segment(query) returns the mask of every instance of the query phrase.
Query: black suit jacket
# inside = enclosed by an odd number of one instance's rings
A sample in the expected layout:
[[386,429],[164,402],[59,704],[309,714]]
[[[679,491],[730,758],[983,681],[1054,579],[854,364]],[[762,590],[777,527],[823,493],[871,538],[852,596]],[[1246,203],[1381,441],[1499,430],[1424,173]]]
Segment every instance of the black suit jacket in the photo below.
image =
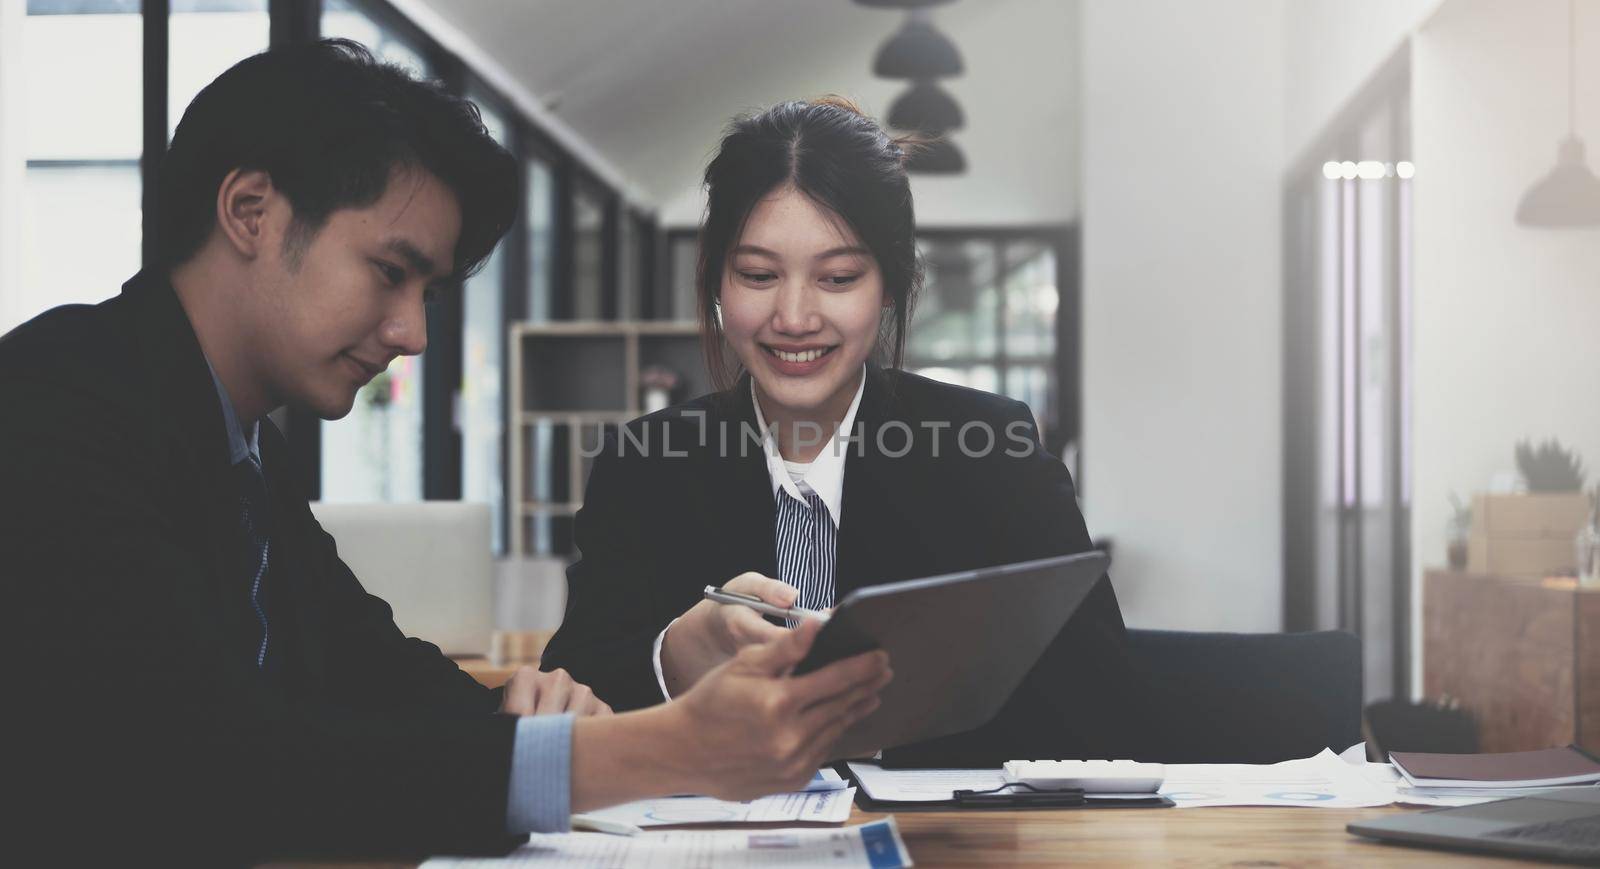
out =
[[[563,667],[621,711],[662,700],[652,664],[653,639],[670,621],[700,600],[702,589],[750,570],[776,577],[773,494],[759,438],[743,436],[756,427],[748,375],[735,388],[635,420],[596,457],[574,533],[582,558],[570,568],[566,619],[544,654],[543,667]],[[1067,469],[1040,446],[1031,414],[1021,402],[871,365],[856,421],[861,440],[846,459],[836,571],[839,599],[858,587],[1088,550],[1091,545]],[[1128,664],[1123,623],[1110,580],[1103,578],[994,721],[978,730],[888,752],[889,762],[916,765],[988,765],[1019,758],[1127,758],[1145,754],[1143,692]],[[996,438],[992,451],[981,427],[961,432],[968,423],[984,423]]]
[[137,277],[102,305],[56,308],[0,338],[0,610],[5,613],[6,785],[27,796],[18,834],[70,861],[91,862],[85,847],[216,865],[280,854],[405,854],[502,849],[514,719],[496,713],[498,700],[430,645],[401,635],[386,604],[362,590],[295,486],[283,437],[264,419],[259,436],[274,521],[268,589],[277,667],[268,675],[254,667],[259,628],[250,609],[238,524],[239,507],[218,397],[197,340],[173,290],[164,281]]

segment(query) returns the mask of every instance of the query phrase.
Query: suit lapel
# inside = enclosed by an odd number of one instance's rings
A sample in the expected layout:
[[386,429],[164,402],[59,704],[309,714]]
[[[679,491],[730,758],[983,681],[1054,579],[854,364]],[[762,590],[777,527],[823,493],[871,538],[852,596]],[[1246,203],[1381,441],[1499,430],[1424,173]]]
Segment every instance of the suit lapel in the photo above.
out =
[[307,524],[316,522],[310,515],[307,501],[297,484],[299,477],[290,466],[291,454],[282,435],[270,420],[262,419],[260,431],[260,443],[274,518],[273,559],[269,580],[274,586],[270,593],[276,597],[272,618],[288,623],[283,631],[294,639],[287,644],[294,661],[305,669],[315,683],[322,682],[326,669],[322,638],[328,635],[323,623],[327,608],[317,594],[315,579],[323,575],[317,560],[321,539]]
[[[776,576],[774,505],[771,483],[759,437],[749,379],[746,373],[733,389],[719,397],[720,412],[708,416],[707,449],[702,452],[706,463],[701,478],[710,481],[709,491],[721,542],[727,547],[728,562],[738,571],[757,571],[769,576]],[[721,584],[730,577],[706,578],[704,582]]]
[[903,578],[907,562],[906,544],[914,539],[915,529],[906,514],[907,502],[917,500],[909,455],[898,456],[908,432],[895,425],[883,433],[881,444],[879,434],[886,424],[903,422],[894,393],[892,375],[875,365],[869,365],[861,404],[857,411],[854,434],[860,434],[859,442],[851,444],[845,467],[835,572],[837,600],[859,588]]

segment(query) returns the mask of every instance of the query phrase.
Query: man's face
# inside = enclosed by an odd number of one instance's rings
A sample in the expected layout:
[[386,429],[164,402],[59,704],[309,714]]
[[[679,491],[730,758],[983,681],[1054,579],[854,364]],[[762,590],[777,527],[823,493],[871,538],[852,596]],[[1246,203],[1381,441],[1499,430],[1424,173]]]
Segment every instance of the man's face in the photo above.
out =
[[426,346],[425,298],[448,282],[462,217],[456,196],[434,175],[416,169],[396,171],[381,198],[370,207],[335,210],[309,242],[270,245],[259,262],[253,293],[247,298],[254,327],[250,342],[256,369],[274,402],[304,406],[325,419],[340,419],[350,411],[357,390],[385,369],[396,356],[421,354]]

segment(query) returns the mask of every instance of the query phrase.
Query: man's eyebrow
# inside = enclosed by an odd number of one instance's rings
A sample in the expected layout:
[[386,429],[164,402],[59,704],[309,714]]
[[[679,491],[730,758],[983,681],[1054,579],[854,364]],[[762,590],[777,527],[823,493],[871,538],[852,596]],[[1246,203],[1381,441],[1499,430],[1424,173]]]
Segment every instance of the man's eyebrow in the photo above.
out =
[[408,240],[401,238],[391,238],[384,243],[384,248],[397,254],[406,259],[411,268],[425,278],[434,276],[436,268],[434,261]]

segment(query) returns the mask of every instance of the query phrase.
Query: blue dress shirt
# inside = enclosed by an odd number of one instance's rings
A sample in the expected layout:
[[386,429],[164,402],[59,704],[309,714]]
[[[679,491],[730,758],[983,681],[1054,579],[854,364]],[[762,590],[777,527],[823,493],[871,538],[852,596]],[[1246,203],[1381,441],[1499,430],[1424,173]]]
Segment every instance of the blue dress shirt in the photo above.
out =
[[[516,722],[506,815],[507,830],[514,834],[534,832],[567,832],[570,828],[571,731],[574,715],[521,716]],[[230,464],[236,464],[248,455],[259,461],[259,422],[252,421],[248,433],[243,430],[230,397],[214,370],[210,370],[222,410],[228,442]]]

